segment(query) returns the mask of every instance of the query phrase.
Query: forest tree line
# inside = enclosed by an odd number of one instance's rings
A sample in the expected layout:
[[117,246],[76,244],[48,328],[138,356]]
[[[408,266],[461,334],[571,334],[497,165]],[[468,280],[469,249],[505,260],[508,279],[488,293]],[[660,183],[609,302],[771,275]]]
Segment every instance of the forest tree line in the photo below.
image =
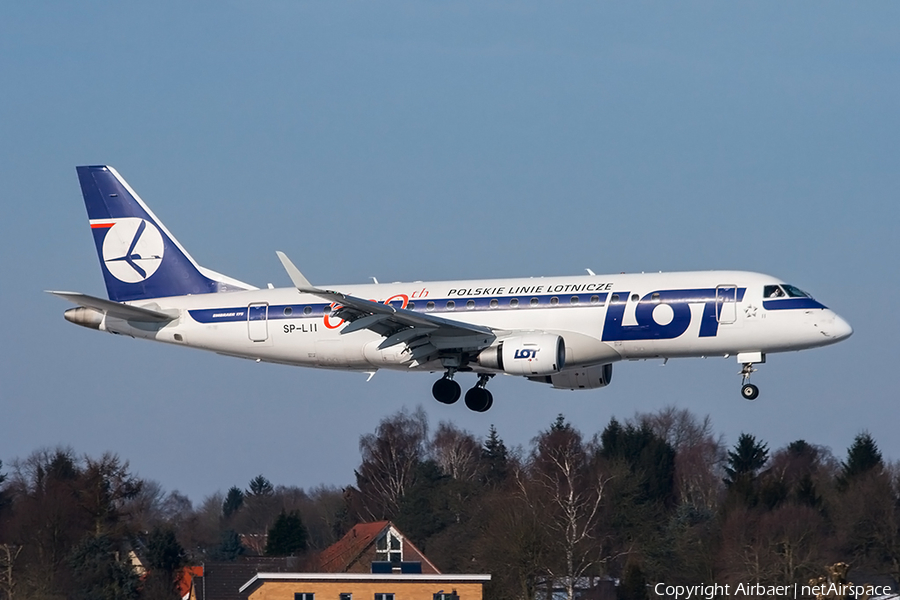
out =
[[[708,419],[674,407],[620,421],[613,418],[600,432],[585,434],[561,415],[523,447],[509,449],[494,426],[483,440],[447,421],[432,429],[422,408],[389,415],[359,441],[360,461],[351,486],[306,488],[272,483],[263,474],[194,505],[188,497],[131,473],[128,463],[115,455],[79,456],[70,448],[44,449],[0,467],[0,600],[176,598],[173,579],[183,565],[235,560],[244,555],[309,556],[335,542],[358,522],[389,519],[445,573],[492,573],[484,597],[502,600],[544,598],[550,585],[574,599],[578,585],[611,577],[619,579],[618,596],[624,600],[648,598],[647,582],[679,584],[759,582],[771,585],[800,583],[821,574],[824,565],[844,560],[856,570],[900,577],[900,468],[885,461],[869,433],[861,432],[842,456],[801,439],[773,451],[762,439],[745,433],[729,448]],[[131,565],[130,550],[140,555],[149,572],[139,575]]]

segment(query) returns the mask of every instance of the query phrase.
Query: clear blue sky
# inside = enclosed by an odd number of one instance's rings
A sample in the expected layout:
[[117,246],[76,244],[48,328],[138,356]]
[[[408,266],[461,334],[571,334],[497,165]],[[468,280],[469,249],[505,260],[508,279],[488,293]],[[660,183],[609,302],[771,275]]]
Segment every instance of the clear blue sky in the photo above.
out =
[[[601,430],[613,414],[620,418],[672,404],[709,416],[730,445],[745,430],[777,447],[799,438],[830,446],[840,458],[857,433],[869,429],[887,458],[900,459],[898,368],[898,198],[900,176],[900,5],[895,2],[615,3],[576,2],[282,2],[11,2],[0,7],[0,180],[4,218],[0,219],[0,458],[6,464],[41,447],[68,444],[80,453],[118,452],[139,473],[196,500],[264,472],[275,484],[351,484],[358,459],[358,437],[403,406],[424,405],[434,424],[445,418],[482,436],[493,422],[508,444],[525,444],[561,411],[588,435]],[[289,285],[273,251],[285,250],[314,283],[581,274],[586,266],[600,272],[734,268],[768,272],[808,290],[851,322],[857,333],[839,346],[771,357],[754,378],[763,393],[755,404],[741,400],[735,360],[711,359],[617,364],[612,386],[591,392],[562,392],[510,377],[494,380],[495,407],[483,416],[430,398],[431,376],[379,372],[375,377],[265,365],[101,334],[67,324],[61,317],[68,305],[41,290],[62,289],[105,294],[73,167],[99,162],[114,165],[201,264],[255,284]]]

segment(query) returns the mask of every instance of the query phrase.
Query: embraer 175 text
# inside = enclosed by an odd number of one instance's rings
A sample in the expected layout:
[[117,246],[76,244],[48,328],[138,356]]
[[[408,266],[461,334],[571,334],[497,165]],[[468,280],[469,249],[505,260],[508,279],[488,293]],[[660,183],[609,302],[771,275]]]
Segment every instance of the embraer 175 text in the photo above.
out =
[[117,172],[109,166],[81,166],[77,170],[108,294],[108,300],[71,292],[50,292],[80,306],[65,311],[66,320],[94,329],[274,363],[365,372],[384,368],[445,373],[433,386],[434,398],[449,405],[462,396],[457,373],[473,373],[478,381],[465,394],[465,404],[474,411],[487,411],[494,401],[486,383],[497,374],[517,375],[564,390],[602,388],[610,383],[613,363],[622,360],[735,355],[742,366],[742,396],[751,400],[758,396],[758,388],[748,382],[754,364],[764,363],[767,354],[831,345],[850,336],[853,330],[845,320],[801,290],[762,273],[719,271],[463,281],[420,282],[345,286],[340,290],[311,284],[282,252],[277,253],[295,287],[262,290],[199,266]]

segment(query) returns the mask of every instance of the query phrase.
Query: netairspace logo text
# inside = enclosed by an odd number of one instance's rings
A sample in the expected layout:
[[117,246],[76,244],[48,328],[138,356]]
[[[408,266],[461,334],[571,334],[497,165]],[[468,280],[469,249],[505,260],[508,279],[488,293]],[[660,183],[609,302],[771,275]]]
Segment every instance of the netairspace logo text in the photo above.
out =
[[658,583],[652,588],[655,595],[675,600],[712,600],[717,597],[752,596],[792,597],[796,599],[814,597],[821,595],[833,597],[869,597],[890,594],[890,586],[881,586],[828,583],[817,585],[765,585],[757,583],[740,583],[736,585],[704,584],[688,586]]

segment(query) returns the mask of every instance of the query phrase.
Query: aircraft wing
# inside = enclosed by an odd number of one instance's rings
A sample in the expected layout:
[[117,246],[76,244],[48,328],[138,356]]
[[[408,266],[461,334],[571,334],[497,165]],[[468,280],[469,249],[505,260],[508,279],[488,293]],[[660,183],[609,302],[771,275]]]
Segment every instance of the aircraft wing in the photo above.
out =
[[408,347],[414,366],[428,361],[442,351],[477,352],[491,345],[497,336],[490,328],[443,318],[347,295],[337,291],[319,289],[311,285],[283,252],[276,252],[298,291],[314,295],[337,305],[334,315],[350,323],[341,330],[341,334],[349,334],[366,328],[387,338],[378,346],[383,349],[402,343]]
[[171,321],[176,318],[167,314],[141,307],[133,306],[99,298],[76,292],[54,291],[47,291],[49,293],[80,306],[91,308],[107,314],[114,317],[132,321],[161,323]]

